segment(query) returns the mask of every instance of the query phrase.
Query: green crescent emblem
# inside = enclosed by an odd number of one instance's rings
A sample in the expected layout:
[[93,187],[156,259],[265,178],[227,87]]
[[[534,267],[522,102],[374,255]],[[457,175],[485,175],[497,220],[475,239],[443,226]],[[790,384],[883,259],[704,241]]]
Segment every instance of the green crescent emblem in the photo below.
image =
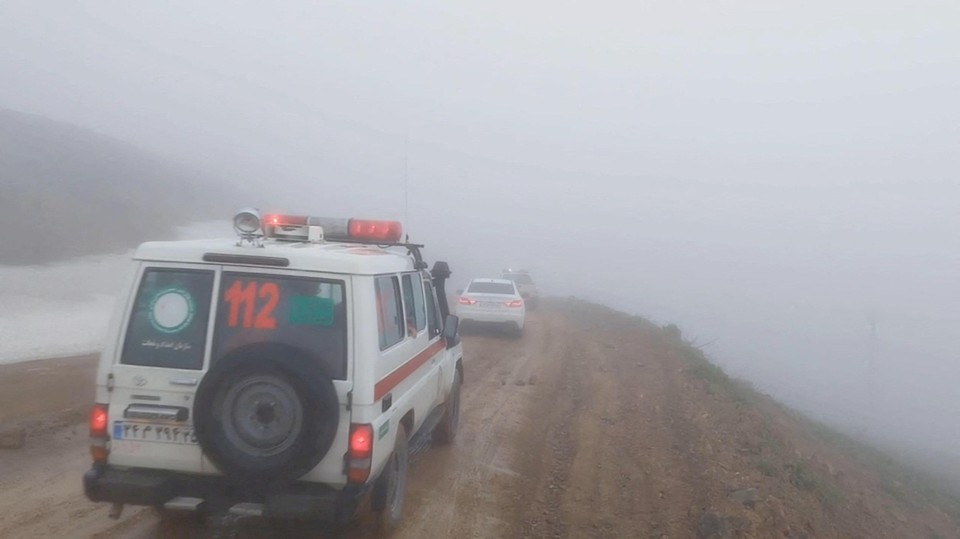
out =
[[158,291],[151,300],[148,310],[149,321],[154,329],[162,333],[177,333],[189,326],[195,316],[195,303],[190,293],[182,288],[178,287],[170,287]]

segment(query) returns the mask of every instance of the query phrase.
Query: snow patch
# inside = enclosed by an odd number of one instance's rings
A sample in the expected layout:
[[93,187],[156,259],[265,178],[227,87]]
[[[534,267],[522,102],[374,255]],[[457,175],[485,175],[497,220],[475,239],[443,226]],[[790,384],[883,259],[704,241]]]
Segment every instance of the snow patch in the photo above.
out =
[[[4,364],[43,358],[71,356],[99,351],[102,347],[120,284],[129,266],[129,254],[89,256],[55,264],[31,266],[0,266],[0,346],[0,364]],[[175,234],[181,239],[228,236],[231,231],[229,223],[217,221],[198,223],[182,227]]]

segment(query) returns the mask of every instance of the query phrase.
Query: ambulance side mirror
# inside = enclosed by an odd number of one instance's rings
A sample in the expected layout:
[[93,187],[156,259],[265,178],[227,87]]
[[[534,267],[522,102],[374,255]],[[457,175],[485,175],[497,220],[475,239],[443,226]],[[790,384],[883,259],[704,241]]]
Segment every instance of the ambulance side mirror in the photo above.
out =
[[454,315],[448,315],[445,321],[444,330],[444,334],[443,334],[447,344],[447,348],[451,348],[459,343],[459,326],[460,322],[458,317]]

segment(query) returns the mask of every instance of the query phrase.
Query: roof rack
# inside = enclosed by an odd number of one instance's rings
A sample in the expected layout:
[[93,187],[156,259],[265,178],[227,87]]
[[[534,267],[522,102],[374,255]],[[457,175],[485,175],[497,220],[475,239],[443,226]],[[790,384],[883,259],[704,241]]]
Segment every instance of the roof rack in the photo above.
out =
[[399,247],[407,248],[407,254],[413,257],[415,262],[415,269],[419,270],[428,268],[427,264],[423,259],[420,249],[426,245],[406,242],[396,242],[388,243],[373,241],[354,239],[333,239],[331,243],[338,243],[373,246],[382,248]]

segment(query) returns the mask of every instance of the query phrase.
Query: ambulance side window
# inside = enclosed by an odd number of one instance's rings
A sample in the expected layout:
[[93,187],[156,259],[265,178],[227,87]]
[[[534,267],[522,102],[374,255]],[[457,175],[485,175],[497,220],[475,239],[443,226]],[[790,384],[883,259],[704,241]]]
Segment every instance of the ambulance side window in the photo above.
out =
[[431,282],[428,280],[424,282],[426,295],[426,310],[429,334],[431,339],[441,334],[441,329],[439,321],[439,315],[435,295],[434,288]]
[[427,323],[424,302],[422,279],[420,275],[416,273],[404,274],[402,278],[403,294],[406,318],[407,329],[409,336],[415,336],[426,327]]
[[380,350],[385,350],[401,341],[405,337],[404,319],[401,300],[399,281],[396,276],[382,276],[376,278],[375,284],[377,299],[377,308],[380,346]]

